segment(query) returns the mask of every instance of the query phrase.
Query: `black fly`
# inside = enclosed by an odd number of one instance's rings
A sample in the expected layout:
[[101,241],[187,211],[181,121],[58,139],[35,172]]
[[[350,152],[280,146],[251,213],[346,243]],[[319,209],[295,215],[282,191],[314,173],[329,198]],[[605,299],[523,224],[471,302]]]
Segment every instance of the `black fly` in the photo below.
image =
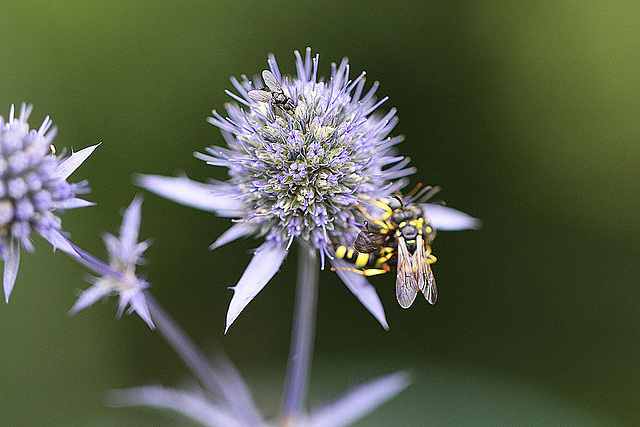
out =
[[252,90],[248,92],[248,96],[253,100],[259,102],[269,102],[273,108],[277,107],[288,112],[295,110],[295,105],[294,100],[286,95],[285,94],[280,84],[272,72],[268,70],[263,70],[262,76],[266,86],[264,89]]

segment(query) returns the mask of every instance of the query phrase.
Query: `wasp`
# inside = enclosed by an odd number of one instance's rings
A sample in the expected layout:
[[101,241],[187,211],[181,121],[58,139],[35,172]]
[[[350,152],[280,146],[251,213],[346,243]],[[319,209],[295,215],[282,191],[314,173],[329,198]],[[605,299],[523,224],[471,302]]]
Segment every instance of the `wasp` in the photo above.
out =
[[[338,246],[335,251],[337,257],[353,264],[361,269],[346,269],[368,276],[383,274],[396,267],[396,295],[399,305],[403,308],[409,308],[420,291],[430,304],[435,304],[437,297],[437,289],[434,276],[430,266],[436,259],[431,252],[431,244],[437,234],[419,205],[440,189],[436,187],[427,187],[415,197],[410,195],[404,199],[399,196],[386,200],[379,200],[372,202],[384,212],[378,221],[360,207],[360,209],[369,220],[357,236],[352,248]],[[412,193],[417,192],[418,186]]]
[[265,89],[252,90],[248,92],[248,96],[253,100],[259,102],[269,102],[273,109],[277,107],[285,111],[291,111],[295,109],[295,105],[294,100],[286,95],[285,94],[280,84],[272,72],[268,70],[263,70],[262,76],[266,86]]

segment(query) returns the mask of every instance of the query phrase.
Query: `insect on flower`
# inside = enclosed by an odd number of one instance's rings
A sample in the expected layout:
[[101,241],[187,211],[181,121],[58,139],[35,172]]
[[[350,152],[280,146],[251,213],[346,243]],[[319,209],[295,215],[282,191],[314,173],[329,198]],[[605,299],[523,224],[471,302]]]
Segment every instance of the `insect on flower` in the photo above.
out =
[[[208,121],[220,129],[226,146],[212,146],[194,155],[211,166],[228,168],[228,180],[203,183],[181,176],[140,175],[138,183],[144,188],[178,203],[214,213],[221,217],[233,218],[234,224],[211,245],[211,250],[243,237],[254,236],[264,240],[256,250],[251,261],[235,286],[227,314],[227,329],[278,271],[294,241],[308,243],[320,256],[320,267],[327,258],[345,285],[384,327],[388,328],[382,304],[375,290],[364,275],[338,269],[354,265],[334,256],[336,242],[343,244],[354,241],[362,225],[361,212],[356,206],[366,201],[388,200],[389,196],[406,185],[405,177],[415,172],[408,159],[398,154],[396,146],[403,140],[403,136],[389,136],[398,120],[395,107],[382,114],[379,108],[389,97],[377,98],[378,81],[365,91],[366,82],[364,71],[351,79],[351,67],[345,57],[339,64],[333,63],[327,80],[319,75],[319,55],[312,56],[310,47],[304,53],[294,52],[297,73],[281,87],[282,77],[274,55],[268,55],[268,71],[262,72],[266,88],[244,76],[230,79],[237,93],[226,91],[237,103],[226,103],[226,117],[215,110]],[[478,228],[479,220],[454,209],[430,203],[420,206],[437,231]],[[285,116],[274,114],[273,105],[286,112]]]
[[437,297],[437,289],[433,273],[430,266],[437,259],[432,255],[430,245],[434,239],[436,232],[421,207],[432,195],[439,191],[439,187],[426,187],[416,195],[419,186],[404,198],[397,196],[387,200],[377,200],[372,203],[384,211],[378,221],[361,208],[363,213],[376,228],[372,229],[365,222],[365,229],[358,234],[352,248],[341,245],[336,248],[335,253],[337,257],[353,264],[361,269],[340,268],[369,276],[390,272],[393,267],[397,268],[396,283],[396,297],[401,307],[408,308],[413,304],[418,292],[422,292],[429,304],[435,304]]
[[293,111],[295,108],[294,100],[286,95],[285,94],[280,84],[272,72],[268,70],[263,70],[262,76],[266,86],[266,89],[252,90],[248,92],[248,96],[253,100],[259,102],[270,102],[270,104],[273,108],[277,107],[285,111]]

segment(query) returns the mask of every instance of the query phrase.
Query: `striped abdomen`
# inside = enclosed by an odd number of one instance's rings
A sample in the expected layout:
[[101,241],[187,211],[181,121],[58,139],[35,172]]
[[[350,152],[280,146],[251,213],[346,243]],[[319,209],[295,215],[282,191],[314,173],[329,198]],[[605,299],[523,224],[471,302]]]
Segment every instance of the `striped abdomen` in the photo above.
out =
[[337,258],[342,259],[350,263],[359,268],[365,269],[378,269],[385,268],[384,266],[388,264],[392,264],[391,267],[395,266],[395,247],[384,247],[371,253],[361,253],[352,248],[340,245],[336,247],[335,254]]
[[336,247],[335,254],[337,258],[342,259],[354,265],[359,268],[372,268],[376,267],[377,260],[378,256],[378,251],[371,253],[361,253],[352,248],[350,248],[341,245]]

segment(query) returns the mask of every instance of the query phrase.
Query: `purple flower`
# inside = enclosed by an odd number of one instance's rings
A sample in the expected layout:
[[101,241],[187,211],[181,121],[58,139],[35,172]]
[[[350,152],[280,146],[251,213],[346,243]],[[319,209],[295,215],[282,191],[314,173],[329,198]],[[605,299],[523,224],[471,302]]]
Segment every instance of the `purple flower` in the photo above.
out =
[[[225,92],[240,104],[226,104],[227,117],[215,112],[208,122],[220,128],[227,147],[212,146],[195,156],[208,164],[228,168],[228,181],[193,182],[186,177],[140,176],[139,183],[142,187],[178,203],[213,212],[219,216],[234,218],[235,224],[212,244],[211,250],[241,237],[254,235],[265,239],[236,286],[227,314],[226,329],[279,269],[294,239],[303,239],[319,252],[323,269],[326,255],[333,262],[333,244],[344,242],[362,224],[357,204],[367,200],[382,199],[407,184],[402,178],[415,171],[407,166],[410,160],[398,155],[395,146],[404,138],[388,136],[397,122],[395,107],[382,115],[377,108],[388,99],[376,100],[377,81],[365,92],[365,72],[350,80],[350,67],[346,58],[338,65],[332,64],[329,80],[318,77],[318,56],[312,57],[308,48],[304,58],[295,51],[297,77],[283,78],[272,54],[268,60],[269,69],[262,72],[265,88],[258,77],[251,82],[245,75],[239,80],[231,79],[237,93]],[[386,328],[384,311],[374,288],[367,282],[340,274],[349,288]]]
[[154,327],[143,291],[149,287],[147,281],[135,275],[135,267],[143,261],[142,254],[150,246],[150,241],[138,242],[142,200],[136,197],[123,214],[123,220],[120,230],[120,238],[105,232],[104,239],[108,251],[109,265],[103,262],[69,242],[74,251],[73,256],[101,276],[92,278],[93,285],[82,293],[70,311],[72,315],[83,309],[92,305],[97,301],[111,295],[119,295],[119,300],[117,316],[121,316],[127,306],[131,306],[130,311],[134,311],[153,329]]
[[330,79],[318,78],[318,55],[313,58],[307,48],[305,58],[295,51],[297,76],[291,79],[283,79],[273,56],[268,59],[269,71],[263,72],[267,88],[257,79],[253,82],[243,76],[241,80],[230,79],[238,93],[226,92],[243,106],[227,104],[227,118],[215,112],[209,122],[221,129],[227,147],[209,147],[206,154],[197,153],[196,157],[214,166],[223,166],[229,169],[229,180],[198,183],[183,177],[176,178],[148,175],[140,177],[140,185],[158,194],[182,204],[214,212],[220,216],[234,218],[235,224],[211,246],[215,248],[240,237],[256,235],[265,239],[237,285],[227,316],[227,328],[279,269],[293,240],[297,238],[307,241],[320,252],[322,265],[325,255],[332,257],[332,242],[341,240],[343,234],[356,224],[357,204],[360,199],[385,197],[405,183],[391,184],[392,180],[413,173],[413,168],[405,168],[409,160],[396,155],[395,146],[403,137],[388,137],[397,121],[395,107],[385,114],[377,114],[377,108],[388,99],[376,100],[377,81],[365,94],[365,72],[361,73],[353,81],[349,80],[350,69],[346,57],[338,66],[332,64]]
[[32,228],[55,247],[66,252],[70,250],[65,238],[61,236],[61,220],[56,214],[65,210],[94,205],[75,196],[89,192],[86,180],[79,183],[70,183],[65,180],[85,161],[98,145],[86,148],[65,158],[55,155],[52,143],[56,133],[56,128],[51,128],[52,122],[47,115],[38,130],[30,129],[27,122],[33,106],[22,103],[18,118],[14,116],[15,110],[12,104],[7,122],[0,115],[0,255],[4,261],[3,287],[6,303],[9,299],[18,273],[21,244],[28,252],[33,252],[34,248],[30,237]]
[[[389,400],[406,388],[410,382],[408,374],[404,372],[398,372],[376,378],[353,388],[340,398],[295,419],[280,419],[275,422],[262,419],[247,421],[245,413],[256,413],[255,405],[252,401],[244,402],[244,412],[213,399],[201,389],[185,390],[167,388],[160,386],[146,386],[113,391],[110,399],[113,406],[145,406],[172,410],[196,421],[205,426],[216,427],[268,427],[277,426],[337,427],[348,426],[363,418],[380,405]],[[228,383],[224,385],[231,390],[239,388],[249,390],[236,371],[228,371],[225,376]]]

